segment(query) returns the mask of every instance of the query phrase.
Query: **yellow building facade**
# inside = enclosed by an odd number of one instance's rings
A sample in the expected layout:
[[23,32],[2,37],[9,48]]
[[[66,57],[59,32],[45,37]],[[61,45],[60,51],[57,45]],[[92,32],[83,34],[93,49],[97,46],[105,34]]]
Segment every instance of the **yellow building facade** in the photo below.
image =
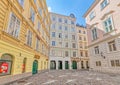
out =
[[46,3],[46,0],[0,0],[0,84],[3,84],[8,82],[8,78],[9,80],[9,82],[25,77],[38,73],[40,71],[48,69],[48,65],[49,45],[49,37],[50,39],[49,33],[50,23],[50,19]]

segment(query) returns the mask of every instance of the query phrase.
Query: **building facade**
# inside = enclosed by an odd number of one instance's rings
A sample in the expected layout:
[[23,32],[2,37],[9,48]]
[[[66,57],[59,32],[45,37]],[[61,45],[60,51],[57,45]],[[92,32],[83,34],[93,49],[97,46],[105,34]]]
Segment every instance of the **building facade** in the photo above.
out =
[[49,37],[50,39],[49,33],[50,23],[50,19],[48,11],[45,0],[0,0],[0,84],[3,84],[8,82],[14,81],[21,78],[26,77],[39,72],[42,70],[44,70],[48,69],[48,64],[49,44]]
[[[76,26],[77,32],[77,36],[78,40],[77,38],[78,42],[78,57],[76,57],[77,64],[77,68],[80,69],[89,69],[89,63],[88,50],[87,48],[88,44],[87,33],[87,29],[85,27],[81,26],[78,24]],[[74,59],[75,59],[75,58],[74,57]]]
[[71,59],[72,57],[76,57],[78,56],[77,51],[77,41],[76,26],[76,19],[74,15],[72,13],[70,16],[66,16],[54,13],[50,13],[51,18],[51,22],[52,24],[51,23],[50,34],[50,57],[49,55],[50,63],[50,69],[73,69],[71,68],[75,69],[76,67],[76,65],[71,64],[74,63]]
[[107,72],[117,73],[120,72],[120,39],[120,1],[118,0],[95,0],[95,1],[85,14],[84,17],[85,17],[88,31],[88,45],[90,61],[90,65],[91,69],[98,71]]

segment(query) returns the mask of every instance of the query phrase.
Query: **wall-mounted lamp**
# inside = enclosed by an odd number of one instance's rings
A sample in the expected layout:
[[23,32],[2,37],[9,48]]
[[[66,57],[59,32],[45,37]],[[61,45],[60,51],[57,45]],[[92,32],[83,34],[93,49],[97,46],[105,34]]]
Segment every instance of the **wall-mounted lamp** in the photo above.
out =
[[105,59],[106,58],[103,54],[103,52],[101,52],[101,57],[103,57]]

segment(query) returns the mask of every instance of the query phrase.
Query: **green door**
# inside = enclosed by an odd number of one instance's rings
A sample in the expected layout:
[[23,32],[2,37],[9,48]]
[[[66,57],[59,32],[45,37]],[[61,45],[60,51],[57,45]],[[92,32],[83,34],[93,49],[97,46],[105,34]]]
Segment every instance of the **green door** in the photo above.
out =
[[75,61],[73,61],[72,64],[73,69],[77,69],[77,62]]
[[65,69],[69,69],[69,65],[68,61],[65,61]]
[[36,74],[38,71],[38,61],[36,59],[33,63],[33,65],[32,74]]

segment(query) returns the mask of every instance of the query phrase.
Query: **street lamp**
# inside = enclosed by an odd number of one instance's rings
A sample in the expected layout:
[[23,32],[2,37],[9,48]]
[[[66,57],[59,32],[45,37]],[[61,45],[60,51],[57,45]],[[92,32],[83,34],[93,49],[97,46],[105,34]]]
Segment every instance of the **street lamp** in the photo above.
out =
[[103,54],[103,52],[99,53],[101,54],[101,57],[105,59],[106,58]]

